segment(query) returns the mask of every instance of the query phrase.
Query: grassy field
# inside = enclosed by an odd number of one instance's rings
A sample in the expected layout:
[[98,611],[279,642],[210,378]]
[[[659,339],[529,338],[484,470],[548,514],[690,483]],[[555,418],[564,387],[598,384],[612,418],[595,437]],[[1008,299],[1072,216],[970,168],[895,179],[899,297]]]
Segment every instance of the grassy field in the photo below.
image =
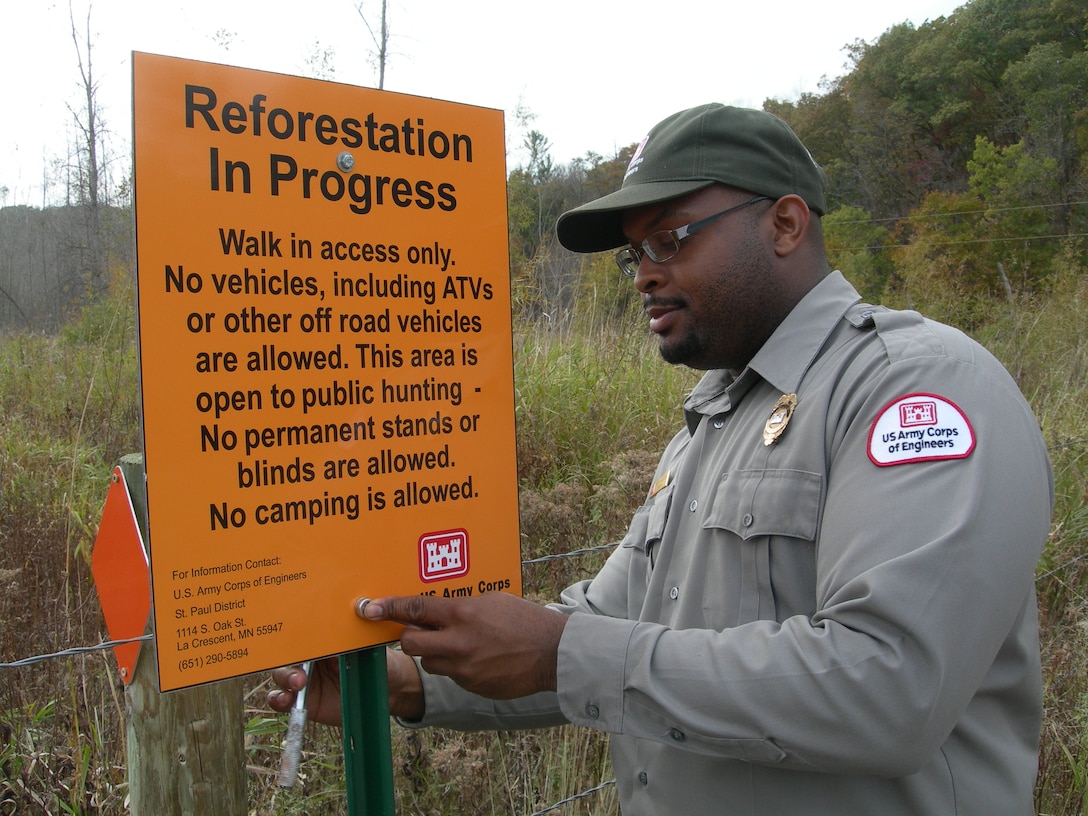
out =
[[[140,449],[131,295],[120,285],[112,298],[87,310],[59,336],[19,335],[0,339],[0,662],[101,642],[107,638],[89,570],[89,557],[110,469],[123,454]],[[677,426],[679,404],[696,376],[662,364],[634,320],[613,320],[608,331],[591,319],[572,328],[524,327],[515,340],[523,556],[527,559],[588,547],[619,538],[632,509],[641,501],[658,452]],[[1073,268],[1044,296],[996,304],[991,319],[974,333],[1006,363],[1033,404],[1051,450],[1059,493],[1050,540],[1037,572],[1043,628],[1046,711],[1037,796],[1038,814],[1061,816],[1084,813],[1088,792],[1088,495],[1088,289],[1083,273]],[[0,814],[125,814],[124,694],[110,653],[97,652],[5,669],[0,677]],[[532,814],[612,779],[605,740],[594,732],[566,728],[530,733],[393,732],[399,814]],[[267,679],[255,676],[246,679],[246,744],[250,811],[256,814],[339,814],[345,812],[339,733],[318,727],[308,730],[301,783],[287,792],[274,785],[285,724],[263,707]],[[605,558],[598,552],[526,566],[526,594],[546,600],[572,580],[591,574]],[[617,814],[615,788],[607,786],[555,811],[565,814]]]

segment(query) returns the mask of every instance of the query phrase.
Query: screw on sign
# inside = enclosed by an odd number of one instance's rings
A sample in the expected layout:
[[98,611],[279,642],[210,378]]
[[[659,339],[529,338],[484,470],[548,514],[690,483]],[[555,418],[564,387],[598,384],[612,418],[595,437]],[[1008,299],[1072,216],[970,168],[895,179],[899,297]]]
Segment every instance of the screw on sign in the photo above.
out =
[[[111,640],[125,640],[141,637],[147,626],[151,606],[148,561],[123,473],[118,466],[113,472],[91,558],[92,573]],[[119,644],[113,647],[123,681],[127,684],[132,680],[141,642]]]

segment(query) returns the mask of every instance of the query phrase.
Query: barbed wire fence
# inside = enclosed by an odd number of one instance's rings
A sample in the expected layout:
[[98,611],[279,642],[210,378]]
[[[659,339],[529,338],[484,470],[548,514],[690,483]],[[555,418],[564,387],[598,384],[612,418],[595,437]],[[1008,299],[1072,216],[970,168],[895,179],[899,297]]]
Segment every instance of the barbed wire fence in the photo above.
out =
[[[126,644],[154,641],[154,634],[146,634],[134,638],[111,640],[94,645],[73,647],[50,653],[35,655],[8,662],[0,662],[0,669],[12,669],[23,668],[51,660],[85,655],[107,650]],[[616,543],[610,543],[575,550],[563,553],[551,554],[520,561],[523,567],[532,566],[555,561],[570,559],[614,549]],[[594,787],[561,800],[543,809],[534,812],[529,816],[541,816],[561,810],[565,806],[588,798],[614,786],[617,782],[613,779],[605,781]]]
[[[0,669],[13,669],[25,667],[50,660],[82,655],[110,649],[122,645],[154,640],[154,634],[146,634],[135,638],[112,640],[89,646],[73,647],[51,653],[36,655],[9,662],[0,662]],[[614,549],[615,542],[573,550],[562,553],[550,554],[520,561],[523,567],[570,559]],[[541,816],[558,811],[565,806],[588,798],[614,786],[617,782],[613,779],[605,781],[594,787],[568,797],[540,810],[534,812],[529,816]],[[1088,558],[1088,552],[1084,552],[1036,576],[1036,583],[1047,579]],[[1088,444],[1088,439],[1077,439],[1050,446],[1047,450],[1053,450]]]

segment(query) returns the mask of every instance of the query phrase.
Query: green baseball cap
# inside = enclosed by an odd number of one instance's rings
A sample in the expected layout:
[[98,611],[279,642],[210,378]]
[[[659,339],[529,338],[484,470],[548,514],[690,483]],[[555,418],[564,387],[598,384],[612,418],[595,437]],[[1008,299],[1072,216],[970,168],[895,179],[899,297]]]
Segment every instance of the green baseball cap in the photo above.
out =
[[676,113],[656,125],[639,145],[630,162],[621,189],[562,214],[557,223],[557,235],[564,248],[579,252],[597,252],[628,244],[621,228],[624,211],[683,196],[716,183],[777,199],[788,194],[798,194],[812,210],[821,215],[825,212],[825,176],[800,140],[783,120],[767,112],[712,103]]

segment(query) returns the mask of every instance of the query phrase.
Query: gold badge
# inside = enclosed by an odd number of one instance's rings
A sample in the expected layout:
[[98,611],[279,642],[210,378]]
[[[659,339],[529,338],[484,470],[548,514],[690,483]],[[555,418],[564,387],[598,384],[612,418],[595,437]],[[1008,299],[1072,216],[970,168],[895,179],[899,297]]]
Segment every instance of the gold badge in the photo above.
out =
[[649,493],[648,498],[652,498],[669,484],[672,474],[671,470],[665,473],[654,482]]
[[781,395],[776,403],[769,418],[766,422],[763,431],[764,446],[769,446],[776,443],[787,427],[797,404],[797,397],[795,393]]

